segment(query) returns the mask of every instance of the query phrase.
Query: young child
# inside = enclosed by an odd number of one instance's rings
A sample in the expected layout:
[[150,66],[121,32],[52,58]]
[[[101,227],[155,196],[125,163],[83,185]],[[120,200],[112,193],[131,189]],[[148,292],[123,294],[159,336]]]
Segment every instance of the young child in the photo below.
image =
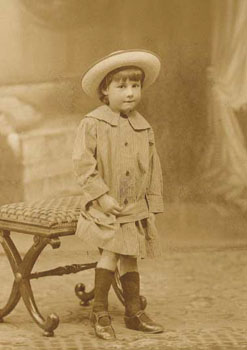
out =
[[137,261],[137,257],[156,257],[159,253],[159,243],[153,215],[163,211],[162,180],[161,168],[155,145],[153,132],[151,126],[136,110],[137,106],[141,99],[142,89],[147,88],[156,80],[160,70],[160,60],[154,53],[144,50],[125,50],[112,53],[95,63],[84,75],[82,79],[82,87],[85,93],[94,98],[99,98],[104,104],[86,115],[80,123],[75,142],[73,154],[74,169],[79,183],[82,187],[84,208],[81,218],[78,222],[77,231],[78,236],[87,244],[99,248],[102,252],[95,271],[95,295],[91,318],[97,336],[103,339],[114,339],[115,335],[108,310],[108,293],[113,280],[118,261],[120,261],[120,277],[125,303],[125,323],[128,328],[150,333],[158,333],[163,332],[162,326],[151,320],[142,309],[140,299],[140,280]]

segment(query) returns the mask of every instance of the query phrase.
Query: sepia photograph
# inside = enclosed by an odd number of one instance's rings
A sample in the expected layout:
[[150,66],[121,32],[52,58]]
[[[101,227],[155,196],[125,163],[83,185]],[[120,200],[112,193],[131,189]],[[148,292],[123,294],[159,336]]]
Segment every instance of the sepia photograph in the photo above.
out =
[[0,350],[241,350],[247,347],[247,189],[247,0],[0,0],[0,267],[1,277],[0,300]]

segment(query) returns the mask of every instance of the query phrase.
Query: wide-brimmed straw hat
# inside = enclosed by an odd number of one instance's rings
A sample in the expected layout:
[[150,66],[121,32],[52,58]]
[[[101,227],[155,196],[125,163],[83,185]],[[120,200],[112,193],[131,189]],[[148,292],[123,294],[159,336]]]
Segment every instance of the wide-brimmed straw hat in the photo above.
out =
[[84,74],[82,78],[82,87],[85,93],[91,97],[98,98],[98,89],[100,84],[106,75],[112,71],[118,68],[122,67],[135,66],[140,68],[144,71],[145,75],[144,83],[143,84],[143,88],[146,88],[152,84],[157,78],[159,74],[161,65],[159,57],[151,51],[136,49],[132,49],[128,50],[123,50],[114,52],[104,57],[93,64]]

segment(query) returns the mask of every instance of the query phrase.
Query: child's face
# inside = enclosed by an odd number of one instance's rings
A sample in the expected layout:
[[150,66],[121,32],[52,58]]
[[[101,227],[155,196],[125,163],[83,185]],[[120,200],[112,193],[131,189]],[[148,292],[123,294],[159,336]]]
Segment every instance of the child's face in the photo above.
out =
[[118,112],[127,113],[135,109],[141,99],[141,81],[134,81],[129,79],[123,80],[118,80],[120,81],[113,80],[105,90],[103,91],[106,96],[108,96],[109,106],[113,111]]

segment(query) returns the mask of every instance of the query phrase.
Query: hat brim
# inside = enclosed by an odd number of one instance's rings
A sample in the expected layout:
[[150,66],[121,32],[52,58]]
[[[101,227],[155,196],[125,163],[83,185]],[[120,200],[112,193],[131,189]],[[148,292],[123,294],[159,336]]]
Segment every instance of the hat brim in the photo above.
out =
[[100,84],[106,75],[112,71],[118,68],[128,66],[135,66],[140,68],[144,71],[145,75],[144,83],[143,84],[143,88],[146,88],[155,82],[159,74],[161,65],[159,57],[155,54],[150,51],[144,50],[124,50],[115,52],[103,58],[92,65],[84,74],[82,78],[82,88],[87,95],[93,98],[98,98],[98,88]]

